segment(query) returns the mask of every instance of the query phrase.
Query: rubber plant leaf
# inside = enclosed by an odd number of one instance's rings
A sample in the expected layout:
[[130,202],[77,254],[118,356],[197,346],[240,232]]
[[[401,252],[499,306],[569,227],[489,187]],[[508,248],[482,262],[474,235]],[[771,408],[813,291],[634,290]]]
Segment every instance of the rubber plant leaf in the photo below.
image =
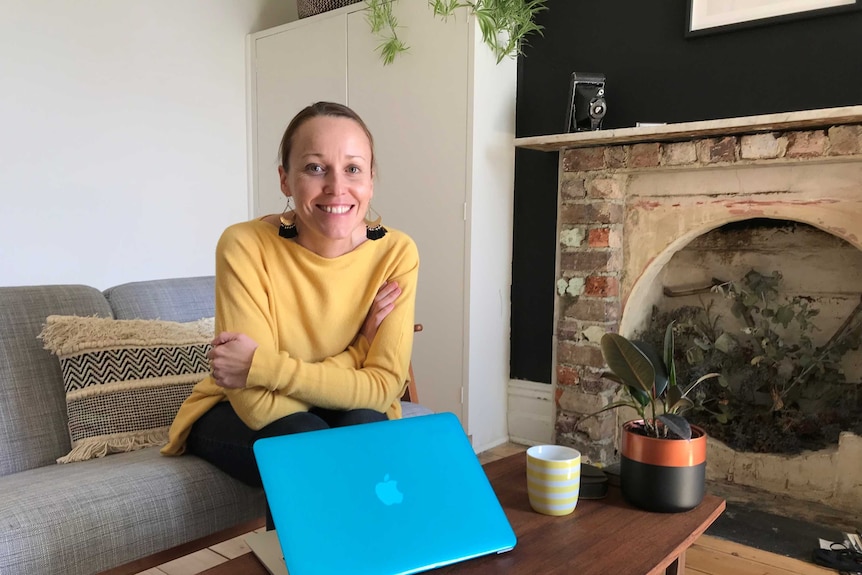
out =
[[625,385],[632,389],[641,390],[648,394],[652,392],[656,377],[655,369],[645,354],[624,337],[613,333],[606,333],[601,340],[601,348],[603,357],[608,366],[622,381]]
[[669,430],[681,438],[686,440],[690,440],[692,436],[692,431],[689,422],[683,417],[676,414],[666,413],[661,415],[657,418]]
[[589,416],[594,416],[615,409],[622,407],[628,407],[634,409],[638,412],[639,415],[642,419],[644,416],[643,409],[637,409],[630,402],[625,400],[616,401],[604,407]]
[[683,409],[691,406],[692,402],[687,398],[684,397],[682,391],[679,387],[669,387],[668,390],[665,403],[668,411],[672,413],[678,413]]
[[651,396],[646,392],[640,389],[632,387],[626,386],[631,395],[637,403],[639,403],[641,407],[646,407],[651,401]]
[[655,373],[654,380],[654,390],[650,390],[657,399],[662,396],[668,388],[669,380],[669,376],[662,359],[655,347],[648,343],[643,341],[632,341],[631,343],[644,354],[652,365]]
[[668,376],[668,385],[671,389],[677,387],[674,354],[674,345],[673,322],[670,322],[666,329],[664,341],[664,356],[663,354],[664,363]]

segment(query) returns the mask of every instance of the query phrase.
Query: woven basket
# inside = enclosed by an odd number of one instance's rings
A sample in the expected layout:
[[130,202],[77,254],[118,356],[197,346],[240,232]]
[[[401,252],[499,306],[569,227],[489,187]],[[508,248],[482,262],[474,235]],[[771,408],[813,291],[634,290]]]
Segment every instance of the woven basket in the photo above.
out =
[[297,10],[299,18],[304,18],[353,4],[364,0],[297,0]]

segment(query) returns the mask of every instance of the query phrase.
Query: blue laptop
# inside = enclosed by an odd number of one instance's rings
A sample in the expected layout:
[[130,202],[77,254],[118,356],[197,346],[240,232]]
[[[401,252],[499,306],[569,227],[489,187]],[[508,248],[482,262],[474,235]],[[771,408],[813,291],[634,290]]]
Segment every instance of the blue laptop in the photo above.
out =
[[457,418],[451,412],[263,439],[253,445],[285,564],[290,575],[346,574],[359,575],[390,575],[415,573],[485,555],[507,551],[516,545],[516,536]]

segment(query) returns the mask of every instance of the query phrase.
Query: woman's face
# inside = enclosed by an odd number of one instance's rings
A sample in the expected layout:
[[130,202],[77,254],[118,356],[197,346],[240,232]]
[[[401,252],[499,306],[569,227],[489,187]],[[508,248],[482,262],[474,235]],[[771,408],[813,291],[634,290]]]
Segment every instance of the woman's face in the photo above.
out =
[[279,166],[282,193],[294,199],[298,243],[324,257],[334,257],[349,252],[365,239],[364,219],[373,193],[373,177],[371,144],[361,126],[349,118],[320,116],[306,121],[294,134],[288,161],[288,171]]

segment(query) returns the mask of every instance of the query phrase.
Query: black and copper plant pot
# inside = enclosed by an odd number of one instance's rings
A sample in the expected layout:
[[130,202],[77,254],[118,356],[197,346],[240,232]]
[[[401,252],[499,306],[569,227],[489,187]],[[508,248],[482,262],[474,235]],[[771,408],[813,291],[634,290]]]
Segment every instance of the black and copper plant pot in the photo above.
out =
[[629,503],[644,510],[656,512],[680,512],[689,510],[701,504],[705,491],[707,435],[701,427],[692,426],[692,439],[661,439],[644,435],[632,430],[640,425],[641,421],[630,421],[623,425],[621,452],[620,483],[622,494]]

